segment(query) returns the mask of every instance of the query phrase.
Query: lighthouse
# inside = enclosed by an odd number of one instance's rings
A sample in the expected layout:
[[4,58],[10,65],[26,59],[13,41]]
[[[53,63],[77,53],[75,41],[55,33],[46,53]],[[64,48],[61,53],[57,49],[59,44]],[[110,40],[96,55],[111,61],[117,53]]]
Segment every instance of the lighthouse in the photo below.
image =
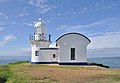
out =
[[30,35],[31,49],[32,47],[31,51],[32,49],[31,54],[31,62],[34,62],[32,63],[37,62],[39,63],[40,61],[40,54],[41,56],[40,48],[49,48],[49,46],[51,43],[51,38],[50,40],[51,36],[50,34],[46,34],[46,29],[45,25],[40,17],[38,21],[34,26],[34,35],[32,35],[34,36]]
[[88,43],[89,45],[91,41],[87,37],[82,34],[73,32],[64,34],[57,38],[56,43],[56,47],[49,47],[51,43],[51,36],[50,34],[46,34],[46,27],[41,18],[40,18],[36,24],[34,26],[34,32],[33,36],[31,35],[30,35],[31,51],[31,63],[34,64],[52,64],[56,63],[54,64],[65,65],[84,65],[88,63],[86,63],[87,61],[87,49]]

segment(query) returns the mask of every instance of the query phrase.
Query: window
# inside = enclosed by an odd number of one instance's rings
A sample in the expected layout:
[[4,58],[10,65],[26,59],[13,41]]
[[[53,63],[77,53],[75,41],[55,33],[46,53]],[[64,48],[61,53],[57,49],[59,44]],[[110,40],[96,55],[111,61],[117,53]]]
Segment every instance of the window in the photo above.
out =
[[35,56],[39,56],[39,51],[35,51]]
[[71,60],[75,60],[75,48],[71,48]]
[[57,55],[53,54],[53,58],[56,58],[56,56]]

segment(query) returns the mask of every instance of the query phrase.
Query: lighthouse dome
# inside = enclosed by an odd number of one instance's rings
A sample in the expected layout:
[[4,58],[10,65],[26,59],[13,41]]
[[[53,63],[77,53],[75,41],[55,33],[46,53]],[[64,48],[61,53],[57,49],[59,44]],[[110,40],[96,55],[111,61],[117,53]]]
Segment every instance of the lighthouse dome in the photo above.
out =
[[36,23],[34,27],[36,27],[34,28],[40,27],[44,25],[41,18],[40,17],[37,23]]
[[37,23],[36,23],[34,27],[35,29],[35,33],[38,34],[46,34],[46,28],[44,24],[45,23],[43,23],[41,18],[40,17]]

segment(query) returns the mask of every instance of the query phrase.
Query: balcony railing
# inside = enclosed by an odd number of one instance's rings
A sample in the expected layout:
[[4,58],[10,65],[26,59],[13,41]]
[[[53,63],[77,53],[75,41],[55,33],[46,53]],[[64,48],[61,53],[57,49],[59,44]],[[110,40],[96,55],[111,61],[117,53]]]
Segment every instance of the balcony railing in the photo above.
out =
[[30,41],[35,40],[36,40],[49,41],[51,41],[51,35],[49,34],[41,35],[43,34],[37,34],[36,38],[35,35],[33,37],[30,33],[29,38]]

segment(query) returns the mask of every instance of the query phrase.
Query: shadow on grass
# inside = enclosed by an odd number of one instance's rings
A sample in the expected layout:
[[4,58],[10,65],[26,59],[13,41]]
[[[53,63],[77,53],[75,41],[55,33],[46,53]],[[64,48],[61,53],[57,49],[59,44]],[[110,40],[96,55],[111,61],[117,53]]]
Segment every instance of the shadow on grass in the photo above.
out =
[[88,63],[88,65],[94,65],[106,68],[110,68],[110,67],[105,65],[92,62],[93,63]]

